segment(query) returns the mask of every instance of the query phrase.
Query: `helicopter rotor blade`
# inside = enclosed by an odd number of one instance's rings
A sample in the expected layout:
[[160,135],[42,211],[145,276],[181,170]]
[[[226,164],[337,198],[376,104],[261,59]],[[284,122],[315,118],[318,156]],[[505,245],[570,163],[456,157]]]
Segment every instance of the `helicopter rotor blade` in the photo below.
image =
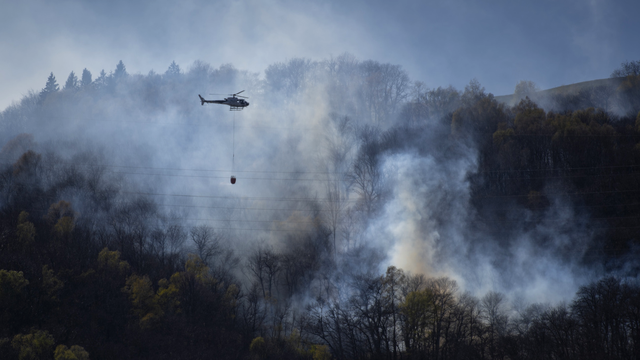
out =
[[247,98],[249,97],[241,96],[237,95],[239,94],[245,91],[246,90],[243,90],[234,94],[227,94],[213,93],[209,93],[209,95],[229,96],[236,97]]

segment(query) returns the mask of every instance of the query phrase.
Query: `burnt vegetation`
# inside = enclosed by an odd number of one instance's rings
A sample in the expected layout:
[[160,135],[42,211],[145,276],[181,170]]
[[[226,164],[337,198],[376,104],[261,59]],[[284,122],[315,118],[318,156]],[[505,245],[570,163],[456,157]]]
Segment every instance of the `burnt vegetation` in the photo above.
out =
[[[342,56],[324,61],[297,59],[267,67],[264,79],[226,64],[216,69],[198,60],[185,72],[174,61],[164,74],[130,75],[121,61],[109,75],[103,71],[94,79],[86,68],[78,79],[73,71],[61,89],[52,73],[41,93],[32,92],[0,114],[0,354],[11,359],[447,359],[627,359],[640,357],[640,286],[637,282],[640,206],[640,80],[637,63],[626,63],[612,74],[614,87],[583,88],[576,94],[542,96],[531,82],[520,83],[515,93],[522,98],[513,106],[504,105],[474,80],[461,92],[451,87],[430,89],[412,82],[400,66]],[[114,103],[127,122],[147,121],[172,111],[189,125],[201,119],[196,93],[214,84],[235,89],[240,82],[253,88],[254,104],[269,103],[275,108],[297,106],[306,97],[321,91],[327,109],[322,138],[326,148],[315,157],[327,179],[319,188],[289,186],[271,190],[278,196],[292,200],[280,218],[241,214],[248,222],[273,224],[265,232],[234,232],[216,222],[195,224],[183,213],[169,211],[156,195],[167,185],[133,182],[124,171],[114,171],[114,153],[91,144],[92,129],[114,120]],[[418,223],[418,229],[439,229],[443,239],[462,234],[464,249],[447,248],[443,241],[429,266],[460,264],[441,260],[453,251],[472,258],[474,252],[487,247],[506,252],[496,269],[507,272],[514,258],[506,253],[527,233],[532,254],[580,269],[597,268],[602,270],[565,302],[553,305],[522,299],[518,302],[497,291],[471,295],[450,277],[414,274],[392,266],[379,273],[388,256],[373,240],[369,226],[380,218],[397,193],[388,159],[405,154],[430,161],[431,169],[419,169],[405,181],[429,185],[435,168],[444,180],[436,194],[426,191],[413,194],[420,205],[433,210]],[[454,164],[471,162],[462,175],[463,192],[446,183],[458,173]],[[229,209],[229,198],[213,197],[207,205]],[[240,198],[234,200],[248,212],[255,206]],[[464,220],[455,204],[467,209]],[[127,141],[113,138],[114,148]],[[191,135],[177,134],[187,144]]]

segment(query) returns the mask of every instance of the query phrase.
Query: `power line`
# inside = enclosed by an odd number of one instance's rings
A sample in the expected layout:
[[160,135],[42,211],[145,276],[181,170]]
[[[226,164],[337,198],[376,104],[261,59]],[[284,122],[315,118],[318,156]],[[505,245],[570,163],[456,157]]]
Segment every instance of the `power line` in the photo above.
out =
[[[64,116],[58,116],[48,115],[45,117],[37,117],[37,120],[46,121],[57,120],[61,119],[66,120],[71,118],[78,121],[84,121],[84,124],[98,123],[119,124],[169,125],[184,126],[197,126],[206,125],[224,128],[230,128],[233,126],[219,122],[214,122],[217,120],[201,119],[194,120],[183,117],[178,117],[175,121],[139,120],[132,120],[128,121],[87,118]],[[534,137],[546,137],[551,138],[557,134],[562,138],[575,137],[611,138],[614,139],[618,137],[640,137],[638,134],[626,134],[618,132],[614,128],[615,134],[558,134],[558,130],[552,133],[543,134],[529,133],[523,133],[503,134],[508,137],[517,137],[521,136]],[[285,129],[298,129],[310,132],[320,133],[315,127],[307,126],[279,126],[259,124],[240,126],[242,128],[262,128]],[[480,132],[479,134],[492,136],[499,130],[492,132]]]
[[[196,169],[174,168],[164,168],[152,167],[136,166],[114,165],[105,165],[104,167],[126,168],[139,169],[152,170],[175,171],[183,171],[206,172],[230,172],[229,170],[213,169]],[[285,174],[316,174],[343,175],[348,173],[336,172],[325,172],[303,171],[278,171],[256,170],[240,170],[234,172],[239,173],[262,173]],[[87,164],[83,166],[96,167],[101,167],[98,165],[93,165]]]
[[496,173],[519,172],[527,172],[550,171],[563,171],[570,170],[568,171],[579,170],[607,169],[620,168],[639,168],[640,165],[608,165],[604,166],[582,167],[555,168],[547,169],[514,169],[494,170],[480,171],[476,173]]
[[[229,219],[202,218],[170,217],[163,220],[170,222],[175,220],[196,221],[220,222],[233,223],[257,223],[278,224],[282,225],[297,224],[318,224],[318,221],[306,221],[284,220],[263,220]],[[30,211],[45,211],[49,209],[35,208],[31,208],[29,209],[23,209]]]
[[[242,197],[242,198],[227,196],[201,195],[185,194],[170,194],[158,193],[136,192],[132,192],[124,191],[121,193],[126,194],[144,195],[153,196],[163,196],[178,197],[201,198],[216,198],[220,199],[243,200],[275,201],[283,202],[292,201],[290,202],[306,201],[310,201],[331,202],[336,201],[331,199],[305,198],[284,198],[262,197]],[[342,202],[356,202],[359,200],[339,200]]]
[[[113,124],[128,124],[135,125],[139,124],[144,125],[173,125],[182,127],[187,126],[214,126],[218,128],[232,128],[232,126],[216,120],[212,119],[193,120],[182,117],[175,121],[139,120],[128,120],[130,121],[114,120],[100,119],[63,116],[55,116],[49,115],[45,117],[38,117],[37,120],[44,121],[52,121],[73,119],[84,124],[96,124],[100,123]],[[253,124],[247,125],[238,125],[239,128],[266,128],[286,130],[291,129],[298,129],[303,130],[307,133],[325,133],[318,131],[316,127],[306,126],[279,126],[267,125],[253,122]]]
[[198,208],[211,209],[239,210],[245,210],[268,211],[288,211],[293,212],[297,211],[302,212],[328,212],[333,210],[319,209],[307,209],[285,208],[266,208],[244,207],[222,207],[200,206],[192,205],[170,204],[156,204],[157,206],[176,207]]
[[[349,173],[333,172],[312,172],[306,171],[302,172],[296,171],[274,171],[254,170],[234,171],[214,169],[193,169],[171,168],[164,168],[137,166],[113,165],[103,165],[103,167],[114,168],[143,169],[151,170],[172,171],[213,172],[259,174],[285,174],[308,175],[316,174],[345,176]],[[640,165],[622,165],[620,166],[607,166],[555,169],[502,170],[498,170],[475,172],[470,172],[471,175],[476,174],[500,174],[530,172],[551,172],[581,170],[614,169],[625,168],[639,168]],[[630,176],[640,173],[639,171],[635,171],[628,173],[604,174],[565,175],[555,176],[526,176],[510,177],[506,180],[515,180],[519,179],[534,180],[544,179],[546,180],[603,177]],[[149,173],[115,171],[110,171],[110,173],[124,175],[155,176],[212,179],[226,179],[228,176],[197,175],[181,174]],[[287,178],[281,177],[277,178],[259,177],[243,177],[243,180],[293,181],[332,182],[339,182],[344,180],[338,179],[298,178]],[[85,164],[81,166],[100,168],[102,166]],[[5,165],[14,165],[10,164],[5,163]]]
[[[631,173],[614,174],[578,175],[550,176],[545,176],[531,177],[527,176],[513,177],[509,177],[508,180],[516,180],[520,179],[529,180],[548,179],[546,180],[566,179],[585,178],[608,177],[612,177],[628,175],[640,174],[640,171],[635,171]],[[153,176],[176,177],[192,178],[215,179],[224,179],[228,177],[224,176],[194,175],[172,174],[150,173],[135,173],[111,171],[115,174],[132,175]],[[321,179],[299,178],[278,178],[256,177],[243,177],[242,180],[259,180],[282,181],[301,181],[324,182],[340,182],[345,181],[340,179]],[[251,171],[237,171],[234,173],[251,173]]]
[[[140,169],[151,170],[174,171],[183,171],[206,172],[230,172],[229,170],[217,169],[203,169],[181,168],[150,167],[144,166],[120,165],[115,165],[103,165],[102,166],[106,167],[123,168]],[[319,174],[340,175],[344,175],[348,173],[340,172],[334,172],[312,171],[280,171],[258,170],[240,170],[234,172],[239,173],[258,173],[281,174]],[[83,164],[83,166],[92,167],[100,167],[101,165]]]
[[251,223],[255,223],[286,224],[318,224],[314,221],[301,221],[279,220],[235,220],[225,219],[203,218],[171,218],[168,220],[180,220],[201,221],[224,222],[234,222]]
[[[477,221],[484,223],[520,223],[535,224],[540,223],[540,219],[532,220],[515,220],[509,219],[499,220],[485,219],[481,219]],[[640,214],[633,216],[625,216],[603,217],[595,218],[589,217],[584,220],[593,221],[619,220],[624,219],[640,219]],[[555,219],[550,220],[545,218],[544,223],[552,222],[550,223],[558,223],[565,222],[565,220]]]
[[[305,198],[286,198],[264,197],[241,197],[225,196],[207,195],[185,194],[154,193],[148,192],[121,191],[119,193],[124,194],[154,196],[180,197],[193,198],[224,199],[240,201],[248,200],[263,201],[286,202],[300,202],[304,201],[315,202],[336,202],[336,200],[330,199],[322,199],[309,197]],[[564,192],[550,195],[586,195],[609,194],[616,194],[640,192],[640,189],[634,189],[632,190],[619,190],[607,191],[585,192]],[[497,199],[502,198],[506,199],[511,198],[520,198],[529,197],[529,194],[509,194],[507,195],[488,195],[478,196],[477,199],[484,199],[493,198]],[[628,204],[620,204],[608,205],[593,205],[588,207],[624,206]],[[354,200],[340,199],[339,202],[346,203],[357,203],[359,199]],[[22,187],[26,187],[29,185],[21,184],[14,184],[11,186]],[[48,195],[42,195],[43,197],[54,198],[54,196]]]
[[[631,193],[640,192],[640,189],[636,189],[634,190],[619,190],[609,191],[587,192],[571,192],[573,193],[566,192],[560,193],[557,195],[585,195],[608,194]],[[511,194],[509,195],[492,195],[478,196],[479,199],[488,198],[509,198],[528,197],[531,195],[527,194]]]
[[[156,204],[157,206],[170,207],[198,208],[207,209],[221,209],[230,211],[239,210],[262,211],[272,211],[295,212],[331,212],[335,210],[327,209],[310,209],[288,208],[268,208],[246,207],[227,207],[205,206],[192,205],[172,204]],[[554,205],[553,209],[569,209],[592,208],[603,208],[623,206],[625,207],[640,206],[640,203],[634,203],[621,204],[607,205]]]
[[[139,173],[117,172],[111,172],[116,174],[133,175],[153,176],[176,177],[194,178],[211,179],[226,179],[228,176],[216,176],[194,175],[169,174],[145,173]],[[297,178],[277,178],[255,177],[242,177],[242,180],[258,180],[281,181],[301,181],[324,182],[338,182],[341,180],[319,179]],[[229,172],[233,174],[233,171]]]
[[[203,169],[181,168],[152,167],[146,166],[121,165],[109,164],[102,165],[90,164],[82,164],[74,163],[70,165],[94,168],[114,168],[137,169],[151,170],[172,171],[182,171],[205,172],[223,172],[227,173],[231,172],[230,170],[220,169]],[[298,174],[300,175],[309,174],[344,175],[349,174],[344,172],[314,171],[279,171],[257,170],[241,170],[233,172],[238,173],[275,174]],[[11,166],[16,165],[13,163],[1,163],[6,166]],[[152,175],[164,175],[162,174],[149,174]]]
[[[640,168],[640,165],[601,165],[603,166],[579,167],[548,168],[546,169],[509,169],[491,170],[472,172],[468,172],[471,174],[499,173],[541,172],[556,172],[582,170],[623,169]],[[220,169],[208,169],[186,168],[139,166],[128,165],[106,164],[102,165],[90,164],[80,164],[74,163],[73,165],[96,168],[115,168],[138,169],[151,170],[174,171],[212,172],[231,172],[230,170]],[[258,170],[240,170],[233,172],[240,173],[254,173],[277,174],[316,174],[339,175],[348,175],[349,172],[313,171],[280,171]],[[7,166],[11,166],[15,163],[2,163]],[[157,175],[155,174],[148,174],[151,175]],[[163,174],[156,174],[159,175],[165,175]]]
[[[502,133],[507,138],[516,138],[520,136],[533,137],[548,137],[550,141],[557,134],[560,138],[575,137],[580,137],[606,138],[610,138],[613,140],[618,137],[640,137],[640,134],[624,134],[617,132],[614,134],[564,134],[556,132],[548,134],[522,133],[516,133],[510,134]],[[478,134],[480,134],[493,136],[497,132],[502,130],[497,130],[494,132],[482,132]]]

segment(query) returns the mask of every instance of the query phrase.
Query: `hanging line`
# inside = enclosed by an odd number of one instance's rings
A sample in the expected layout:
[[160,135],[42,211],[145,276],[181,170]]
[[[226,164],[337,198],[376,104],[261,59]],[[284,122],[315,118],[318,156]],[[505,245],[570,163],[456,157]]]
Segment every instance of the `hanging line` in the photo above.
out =
[[235,113],[234,111],[233,124],[233,141],[232,160],[232,174],[233,176],[235,161]]

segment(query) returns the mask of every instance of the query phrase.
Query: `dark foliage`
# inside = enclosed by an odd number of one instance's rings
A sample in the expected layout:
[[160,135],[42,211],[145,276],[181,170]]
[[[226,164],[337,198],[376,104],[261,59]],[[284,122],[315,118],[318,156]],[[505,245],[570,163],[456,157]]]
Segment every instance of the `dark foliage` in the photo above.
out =
[[[89,152],[64,156],[59,152],[38,150],[31,135],[21,134],[6,142],[0,156],[0,354],[9,358],[62,358],[62,352],[88,353],[92,359],[329,359],[610,359],[640,358],[640,286],[632,280],[639,269],[633,259],[640,240],[637,224],[640,214],[640,115],[617,117],[592,106],[595,98],[559,99],[560,111],[546,111],[526,97],[515,108],[504,107],[475,80],[461,93],[452,88],[420,91],[408,102],[408,77],[399,66],[368,61],[360,63],[345,55],[322,64],[299,58],[267,68],[265,86],[279,95],[297,96],[320,68],[332,77],[328,87],[339,94],[328,100],[360,122],[350,128],[348,115],[343,117],[343,128],[354,133],[355,154],[342,181],[358,200],[348,211],[335,204],[333,221],[325,218],[318,204],[310,200],[309,226],[279,238],[280,248],[256,244],[241,262],[223,244],[224,236],[207,226],[189,227],[169,218],[151,197],[136,191],[135,186],[106,175],[104,158]],[[618,274],[581,287],[571,303],[554,306],[534,304],[509,312],[504,295],[492,291],[480,298],[459,291],[455,280],[408,274],[392,266],[383,274],[349,272],[349,255],[365,250],[354,245],[339,263],[336,233],[354,231],[340,221],[374,217],[389,197],[381,167],[385,156],[406,152],[432,155],[437,163],[456,159],[469,147],[477,151],[477,169],[468,176],[474,217],[469,228],[506,244],[521,227],[536,228],[559,193],[570,203],[585,209],[601,231],[579,262],[603,266],[608,272]],[[72,97],[127,99],[126,88],[140,95],[141,109],[163,112],[162,94],[188,83],[231,82],[242,74],[229,64],[216,69],[199,61],[185,74],[174,61],[164,74],[129,75],[121,60],[113,74],[102,72],[94,82],[86,68],[79,83],[73,71],[61,92],[52,73],[43,92],[27,96],[21,104],[2,113],[3,126],[15,132],[20,120],[49,111]],[[637,114],[638,75],[628,73],[618,92]],[[526,221],[513,223],[508,216],[514,205],[530,214]],[[451,216],[445,206],[433,221],[444,222]],[[184,250],[188,238],[196,247],[193,255]],[[174,105],[188,109],[187,100],[178,98]],[[566,244],[561,253],[570,255],[573,244]],[[335,159],[345,158],[336,145]]]

